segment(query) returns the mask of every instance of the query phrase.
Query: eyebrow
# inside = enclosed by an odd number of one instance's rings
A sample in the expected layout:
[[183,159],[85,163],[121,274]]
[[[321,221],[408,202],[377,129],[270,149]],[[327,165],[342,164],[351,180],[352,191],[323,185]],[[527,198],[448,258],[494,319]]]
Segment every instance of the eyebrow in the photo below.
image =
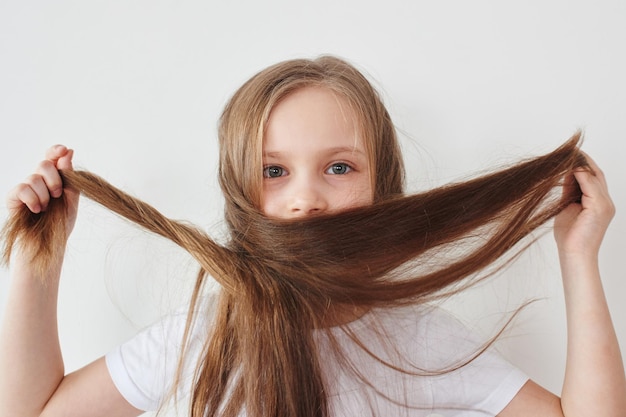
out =
[[365,156],[365,152],[361,151],[362,150],[355,148],[357,147],[334,147],[336,148],[331,148],[328,150],[328,154],[348,153],[357,153],[362,155]]
[[[322,151],[328,155],[334,155],[343,153],[358,154],[364,157],[366,156],[366,153],[363,151],[354,147],[334,147]],[[263,157],[276,157],[281,155],[282,153],[278,151],[270,151],[268,152],[263,152]]]

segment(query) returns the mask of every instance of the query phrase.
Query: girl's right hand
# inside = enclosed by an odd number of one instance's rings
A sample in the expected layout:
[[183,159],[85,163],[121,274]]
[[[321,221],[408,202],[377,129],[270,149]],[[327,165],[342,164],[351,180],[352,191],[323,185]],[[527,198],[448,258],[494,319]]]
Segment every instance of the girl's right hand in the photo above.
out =
[[67,203],[67,220],[66,229],[68,237],[73,229],[77,213],[79,192],[68,188],[64,188],[59,170],[73,170],[72,161],[73,151],[62,145],[55,145],[46,152],[45,160],[39,163],[35,172],[10,191],[7,200],[7,207],[12,215],[25,205],[32,213],[39,213],[46,210],[51,198],[58,198],[65,192]]

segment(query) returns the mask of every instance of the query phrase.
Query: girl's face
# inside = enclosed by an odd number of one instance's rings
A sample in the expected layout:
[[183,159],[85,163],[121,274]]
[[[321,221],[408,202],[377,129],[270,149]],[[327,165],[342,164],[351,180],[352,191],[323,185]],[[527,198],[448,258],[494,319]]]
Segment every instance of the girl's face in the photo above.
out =
[[297,218],[371,204],[373,199],[369,160],[363,140],[356,130],[356,122],[348,103],[340,96],[323,87],[304,87],[282,99],[273,109],[268,120],[263,146],[263,161],[264,173],[261,209],[266,216],[287,219]]

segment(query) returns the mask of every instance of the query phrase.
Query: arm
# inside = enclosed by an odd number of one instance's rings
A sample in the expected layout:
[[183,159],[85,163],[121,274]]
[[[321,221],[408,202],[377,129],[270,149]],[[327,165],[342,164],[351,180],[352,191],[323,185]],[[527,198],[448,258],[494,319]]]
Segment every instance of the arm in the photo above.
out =
[[568,328],[568,335],[566,371],[561,402],[565,416],[623,416],[626,411],[626,381],[620,350],[601,283],[598,261],[598,253],[602,239],[615,210],[610,198],[603,173],[592,160],[587,158],[595,174],[585,171],[574,172],[583,193],[581,204],[568,207],[555,221],[555,235],[558,247],[564,285]]
[[575,417],[580,416],[623,416],[626,411],[626,379],[620,351],[601,282],[598,263],[598,253],[602,239],[615,210],[609,194],[603,173],[592,160],[587,158],[594,173],[581,170],[573,174],[583,193],[581,204],[573,204],[565,209],[555,220],[555,238],[558,246],[565,296],[568,331],[566,369],[561,399],[547,392],[532,382],[527,383],[500,416],[538,415]]
[[[57,328],[57,301],[60,273],[60,268],[48,271],[48,277],[36,276],[26,255],[18,248],[12,257],[11,286],[0,334],[0,415],[26,417],[45,415],[84,415],[136,415],[140,413],[125,402],[114,386],[102,359],[71,375],[65,376],[63,360],[59,344]],[[7,204],[11,212],[25,205],[35,213],[45,210],[50,198],[59,197],[64,191],[68,199],[68,216],[67,231],[71,233],[76,216],[78,200],[78,194],[72,190],[64,189],[57,169],[72,169],[72,151],[62,146],[56,146],[47,151],[46,160],[39,164],[36,173],[10,192]],[[55,256],[63,259],[65,247],[56,248]]]

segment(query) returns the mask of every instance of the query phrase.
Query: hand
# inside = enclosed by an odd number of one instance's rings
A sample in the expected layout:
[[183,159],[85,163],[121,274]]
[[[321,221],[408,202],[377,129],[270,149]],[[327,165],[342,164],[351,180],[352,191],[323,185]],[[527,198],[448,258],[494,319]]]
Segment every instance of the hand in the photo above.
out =
[[581,169],[574,171],[571,177],[565,180],[571,182],[576,181],[580,187],[582,194],[581,202],[571,204],[556,217],[554,225],[554,233],[559,253],[563,256],[597,256],[602,241],[609,224],[615,213],[615,208],[609,194],[607,184],[603,173],[597,165],[589,156],[585,154],[591,170]]
[[9,194],[7,200],[7,207],[12,214],[24,206],[34,213],[39,213],[46,210],[51,198],[59,198],[64,192],[66,197],[68,214],[66,228],[68,237],[73,229],[77,213],[79,193],[74,190],[63,187],[62,180],[58,170],[73,170],[72,164],[73,150],[69,149],[62,145],[55,145],[46,152],[45,160],[39,163],[35,172],[14,188]]

